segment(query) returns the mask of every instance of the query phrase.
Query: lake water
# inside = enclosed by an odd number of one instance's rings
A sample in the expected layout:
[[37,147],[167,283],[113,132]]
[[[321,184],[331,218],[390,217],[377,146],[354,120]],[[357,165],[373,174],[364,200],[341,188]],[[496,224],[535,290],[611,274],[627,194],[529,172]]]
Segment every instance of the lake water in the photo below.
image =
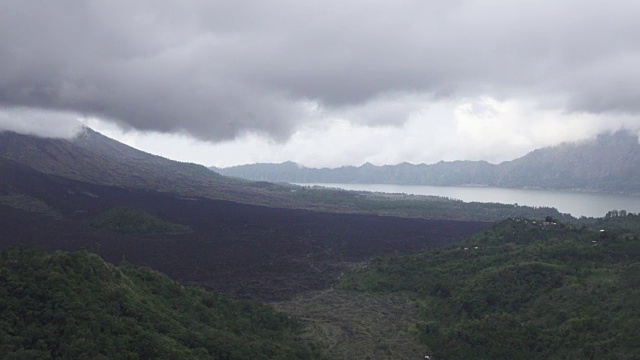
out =
[[598,193],[544,190],[497,188],[493,187],[467,187],[445,186],[405,185],[381,184],[361,184],[307,183],[297,185],[316,185],[351,190],[359,190],[376,192],[414,194],[418,195],[430,195],[453,198],[468,202],[487,202],[524,205],[538,207],[553,207],[564,213],[568,213],[576,217],[584,216],[589,217],[602,217],[610,210],[624,210],[635,213],[640,213],[640,196],[606,193]]

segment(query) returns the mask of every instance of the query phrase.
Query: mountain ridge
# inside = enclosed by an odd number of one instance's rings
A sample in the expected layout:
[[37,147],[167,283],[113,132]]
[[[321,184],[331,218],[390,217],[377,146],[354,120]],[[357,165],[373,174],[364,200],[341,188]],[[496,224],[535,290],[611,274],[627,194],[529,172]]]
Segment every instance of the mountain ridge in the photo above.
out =
[[[550,212],[557,213],[556,209],[537,209],[499,204],[467,204],[436,197],[378,194],[362,192],[351,192],[247,180],[222,176],[200,165],[170,160],[135,149],[87,128],[73,139],[52,139],[7,132],[0,134],[0,180],[8,184],[15,180],[18,165],[46,175],[88,183],[132,190],[154,191],[191,199],[205,198],[277,208],[300,209],[339,213],[355,213],[418,218],[491,221],[507,216],[543,216]],[[16,202],[18,198],[6,198],[7,201]]]
[[494,165],[485,161],[467,161],[463,160],[430,164],[412,164],[404,162],[400,164],[376,166],[368,163],[361,166],[345,166],[333,169],[325,168],[307,168],[292,162],[277,164],[253,164],[222,168],[209,168],[223,175],[261,181],[304,183],[368,183],[455,186],[489,186],[513,188],[532,188],[633,193],[640,193],[640,147],[637,136],[623,130],[609,135],[601,134],[595,139],[573,143],[564,143],[554,146],[537,149],[519,158]]

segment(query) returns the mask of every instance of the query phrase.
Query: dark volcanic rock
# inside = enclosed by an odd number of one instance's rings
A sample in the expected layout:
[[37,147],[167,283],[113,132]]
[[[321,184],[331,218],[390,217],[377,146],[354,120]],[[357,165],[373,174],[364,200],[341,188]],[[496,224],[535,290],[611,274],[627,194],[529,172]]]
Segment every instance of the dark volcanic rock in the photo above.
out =
[[[453,243],[488,227],[490,223],[413,219],[351,214],[339,214],[266,207],[198,197],[186,197],[146,190],[99,185],[41,173],[11,161],[1,160],[0,165],[0,196],[17,196],[37,200],[18,206],[9,201],[0,202],[0,246],[5,247],[16,243],[40,245],[48,249],[74,250],[84,248],[94,250],[108,260],[117,263],[123,260],[157,269],[182,282],[198,284],[224,293],[266,300],[284,299],[303,291],[330,287],[350,264],[374,256],[408,253]],[[115,206],[124,206],[145,211],[165,220],[190,226],[195,232],[187,234],[134,236],[95,230],[89,225],[91,218]],[[47,204],[29,209],[28,204],[37,203]],[[49,216],[51,210],[59,216]]]

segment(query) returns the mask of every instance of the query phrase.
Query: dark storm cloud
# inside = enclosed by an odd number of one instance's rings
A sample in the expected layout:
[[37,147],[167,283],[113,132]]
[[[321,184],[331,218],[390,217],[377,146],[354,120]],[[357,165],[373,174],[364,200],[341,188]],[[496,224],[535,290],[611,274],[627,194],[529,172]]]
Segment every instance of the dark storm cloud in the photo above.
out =
[[[311,104],[319,104],[322,109],[351,109],[391,94],[425,93],[438,97],[493,96],[561,99],[570,111],[640,113],[640,41],[640,5],[630,1],[382,1],[99,1],[48,1],[0,0],[0,105],[70,111],[107,118],[140,130],[183,131],[202,139],[218,140],[232,138],[246,131],[258,131],[282,139],[310,117]],[[389,115],[389,119],[375,119],[376,123],[404,121]]]

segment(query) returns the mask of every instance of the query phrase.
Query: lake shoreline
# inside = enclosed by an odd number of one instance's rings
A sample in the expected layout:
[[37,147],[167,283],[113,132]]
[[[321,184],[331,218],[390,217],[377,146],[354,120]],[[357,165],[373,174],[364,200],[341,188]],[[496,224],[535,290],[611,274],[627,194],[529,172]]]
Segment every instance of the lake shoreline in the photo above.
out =
[[293,183],[300,186],[319,186],[329,188],[337,188],[345,190],[388,194],[422,196],[432,196],[459,200],[465,202],[497,203],[523,206],[555,208],[562,213],[566,213],[578,218],[582,216],[589,217],[604,217],[609,210],[624,210],[635,213],[640,213],[640,194],[619,193],[594,191],[557,190],[533,188],[501,188],[489,186],[444,186],[392,184],[342,183]]
[[376,186],[381,185],[408,186],[422,186],[445,187],[481,188],[505,189],[522,190],[534,190],[551,191],[596,194],[610,194],[619,195],[636,196],[640,197],[640,192],[610,191],[598,189],[573,188],[571,189],[556,188],[538,187],[539,186],[531,187],[499,187],[491,185],[481,184],[470,184],[448,185],[413,184],[407,183],[359,183],[355,182],[341,183],[308,183],[296,182],[290,184],[302,186],[314,185],[318,184],[337,185],[347,184],[354,185],[372,185]]

